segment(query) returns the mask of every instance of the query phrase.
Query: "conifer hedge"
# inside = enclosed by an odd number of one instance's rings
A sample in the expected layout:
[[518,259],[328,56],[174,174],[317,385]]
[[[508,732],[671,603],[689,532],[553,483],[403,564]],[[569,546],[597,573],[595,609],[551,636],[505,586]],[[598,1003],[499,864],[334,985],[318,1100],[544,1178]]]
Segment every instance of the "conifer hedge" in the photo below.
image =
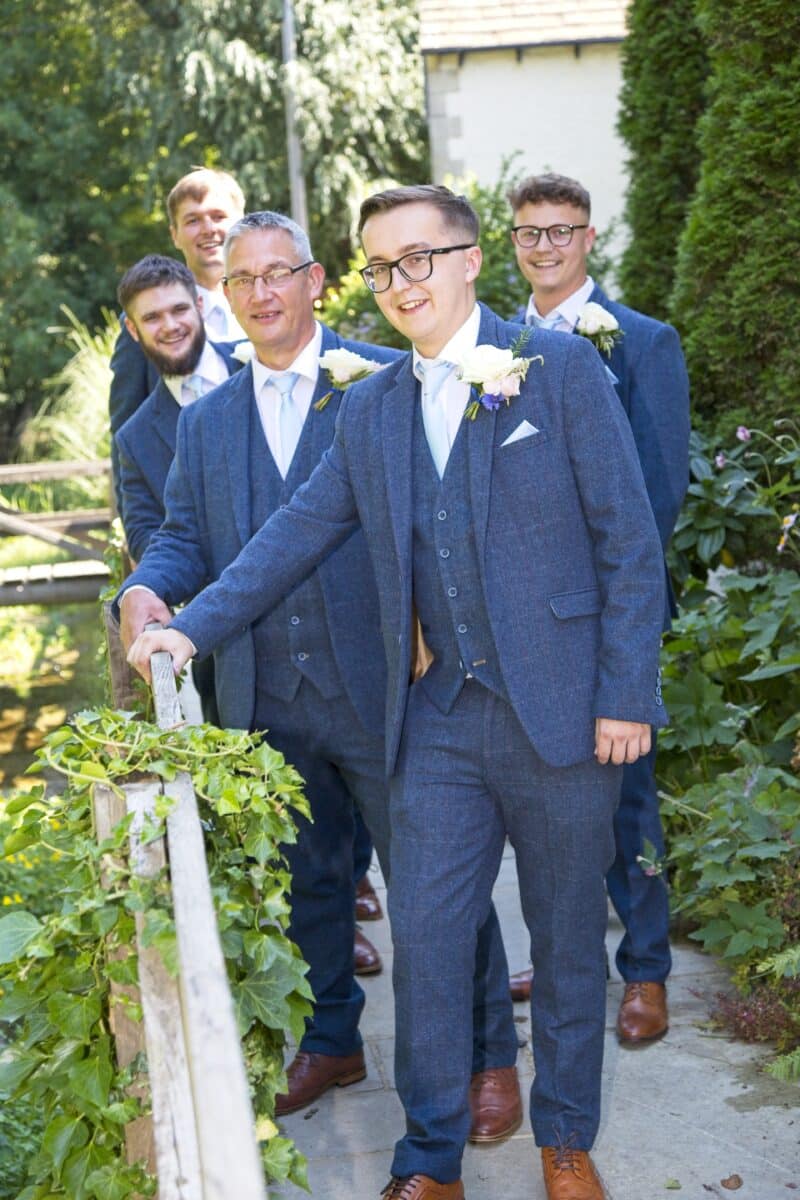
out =
[[704,105],[704,87],[708,69],[706,50],[694,19],[695,0],[634,0],[628,11],[628,35],[622,46],[622,83],[618,129],[628,149],[627,164],[630,180],[624,215],[632,237],[619,265],[619,282],[625,302],[652,316],[667,320],[678,243],[699,171],[700,158],[695,129]]
[[696,0],[697,21],[708,46],[710,68],[708,106],[698,125],[702,163],[698,184],[679,247],[671,315],[681,331],[692,383],[695,413],[710,422],[730,410],[747,412],[755,422],[797,413],[800,406],[800,358],[797,329],[800,292],[800,6],[781,0]]

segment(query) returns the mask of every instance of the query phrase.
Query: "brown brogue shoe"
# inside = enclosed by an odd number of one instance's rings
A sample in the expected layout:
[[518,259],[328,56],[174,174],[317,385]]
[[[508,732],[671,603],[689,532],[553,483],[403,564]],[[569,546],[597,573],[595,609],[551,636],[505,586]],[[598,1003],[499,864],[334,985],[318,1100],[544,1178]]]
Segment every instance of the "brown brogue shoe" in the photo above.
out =
[[461,1180],[443,1185],[425,1174],[415,1174],[409,1177],[393,1177],[381,1193],[382,1200],[464,1200],[464,1189]]
[[471,1123],[469,1141],[473,1143],[489,1143],[501,1140],[516,1132],[522,1123],[523,1113],[519,1082],[516,1067],[510,1067],[489,1069],[472,1075],[469,1096]]
[[357,921],[372,921],[381,919],[383,915],[381,904],[367,876],[363,876],[356,886],[355,916]]
[[541,1153],[547,1200],[606,1200],[606,1193],[588,1152],[573,1149],[565,1145],[560,1147],[543,1147]]
[[366,1077],[366,1071],[363,1050],[359,1049],[356,1053],[346,1056],[331,1056],[318,1053],[298,1051],[287,1071],[288,1093],[275,1095],[275,1116],[283,1116],[307,1106],[320,1097],[325,1091],[334,1086],[343,1087],[361,1080]]
[[359,975],[370,975],[380,973],[383,968],[382,960],[378,951],[357,927],[355,932],[354,951],[354,974]]
[[647,981],[635,981],[626,984],[617,1020],[617,1033],[620,1043],[632,1045],[654,1041],[662,1037],[668,1031],[668,1019],[665,984]]
[[513,1002],[530,1001],[533,974],[533,967],[527,969],[510,976],[510,994]]

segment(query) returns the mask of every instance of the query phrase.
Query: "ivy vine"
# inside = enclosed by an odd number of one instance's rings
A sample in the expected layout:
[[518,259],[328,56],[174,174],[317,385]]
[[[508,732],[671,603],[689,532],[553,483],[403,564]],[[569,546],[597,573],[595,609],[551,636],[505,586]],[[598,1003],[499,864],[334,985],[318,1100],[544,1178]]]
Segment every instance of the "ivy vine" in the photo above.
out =
[[[0,1102],[25,1097],[35,1103],[43,1119],[42,1141],[27,1163],[28,1182],[17,1199],[122,1200],[131,1195],[155,1195],[156,1182],[140,1165],[126,1166],[123,1128],[145,1110],[132,1088],[145,1066],[136,1060],[124,1071],[117,1068],[110,1025],[111,983],[137,983],[134,914],[143,913],[145,944],[157,946],[169,969],[176,970],[176,943],[166,879],[140,880],[130,874],[125,856],[130,819],[123,820],[108,840],[98,845],[94,829],[93,792],[99,782],[115,788],[143,773],[165,780],[164,793],[148,836],[160,834],[170,806],[169,783],[182,770],[192,775],[204,829],[209,875],[250,1084],[265,1170],[270,1180],[307,1186],[305,1162],[291,1141],[280,1136],[272,1119],[275,1095],[286,1083],[282,1065],[286,1031],[299,1041],[312,1005],[305,964],[286,934],[290,878],[279,846],[296,841],[295,812],[309,816],[300,775],[258,735],[201,726],[165,732],[128,714],[103,709],[84,712],[46,738],[30,771],[54,770],[65,779],[62,791],[49,791],[41,783],[7,801],[5,812],[12,825],[0,849],[0,858],[28,853],[47,866],[49,888],[47,902],[14,909],[0,918],[0,1021],[9,1041],[0,1058]],[[138,1004],[117,998],[139,1020]]]

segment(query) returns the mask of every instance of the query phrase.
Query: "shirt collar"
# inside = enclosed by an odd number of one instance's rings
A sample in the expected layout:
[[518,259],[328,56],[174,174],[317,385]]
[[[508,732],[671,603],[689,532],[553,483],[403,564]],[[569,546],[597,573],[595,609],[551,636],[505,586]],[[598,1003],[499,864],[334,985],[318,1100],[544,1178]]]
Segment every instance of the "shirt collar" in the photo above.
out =
[[224,360],[217,350],[206,340],[200,357],[193,371],[183,375],[163,375],[163,380],[169,391],[178,404],[184,406],[182,386],[184,382],[196,374],[201,376],[204,380],[215,385],[224,381],[228,376],[228,370]]
[[197,292],[202,301],[202,311],[204,323],[208,325],[207,331],[209,335],[218,339],[232,341],[243,340],[246,336],[233,314],[226,296],[222,290],[210,290],[197,283]]
[[283,370],[278,371],[262,363],[255,355],[252,360],[253,378],[255,395],[259,395],[264,385],[271,379],[273,375],[293,372],[309,380],[315,388],[319,371],[319,359],[321,354],[322,336],[322,329],[319,323],[314,321],[315,333],[302,349],[291,364]]
[[[562,322],[574,330],[582,310],[594,290],[595,284],[591,276],[587,276],[583,284],[576,291],[559,303],[556,307],[548,316],[552,316],[556,311],[560,315]],[[537,316],[541,317],[532,294],[529,299],[526,312],[527,317]]]
[[[457,363],[470,351],[474,349],[477,344],[479,333],[481,313],[477,302],[466,320],[437,355],[435,359]],[[420,354],[415,346],[413,348],[413,370],[418,379],[417,365],[421,358],[425,362],[431,361]]]

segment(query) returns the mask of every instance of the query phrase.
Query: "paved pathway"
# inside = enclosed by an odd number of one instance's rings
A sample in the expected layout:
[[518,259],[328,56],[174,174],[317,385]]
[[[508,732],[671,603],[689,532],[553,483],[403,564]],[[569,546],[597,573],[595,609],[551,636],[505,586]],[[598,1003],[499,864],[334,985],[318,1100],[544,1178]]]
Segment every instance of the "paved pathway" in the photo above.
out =
[[[761,1051],[705,1029],[710,998],[725,985],[724,975],[712,960],[687,943],[677,947],[669,991],[671,1028],[665,1039],[642,1050],[620,1049],[613,1032],[622,986],[617,976],[609,982],[603,1120],[594,1155],[611,1200],[654,1200],[673,1196],[693,1200],[736,1196],[738,1200],[800,1200],[800,1088],[775,1082],[760,1071]],[[309,1178],[314,1200],[377,1200],[388,1178],[392,1146],[402,1128],[402,1111],[393,1083],[393,1011],[391,991],[391,943],[387,920],[366,925],[365,930],[384,955],[384,974],[363,980],[367,1001],[362,1024],[368,1061],[368,1077],[362,1083],[326,1094],[315,1107],[287,1118],[282,1125],[309,1159]],[[466,1148],[464,1178],[467,1200],[546,1200],[531,1130],[523,1130],[500,1146]],[[519,910],[513,853],[507,849],[495,892],[512,970],[527,962],[526,935]],[[518,1058],[523,1087],[530,1084],[534,1068],[528,1042],[530,1016],[525,1005],[516,1005],[518,1028],[526,1043]],[[607,937],[612,959],[621,932],[614,918]],[[721,1185],[737,1174],[743,1183],[736,1190]],[[299,1200],[302,1192],[289,1187],[285,1200]],[[378,875],[375,888],[383,895]]]

